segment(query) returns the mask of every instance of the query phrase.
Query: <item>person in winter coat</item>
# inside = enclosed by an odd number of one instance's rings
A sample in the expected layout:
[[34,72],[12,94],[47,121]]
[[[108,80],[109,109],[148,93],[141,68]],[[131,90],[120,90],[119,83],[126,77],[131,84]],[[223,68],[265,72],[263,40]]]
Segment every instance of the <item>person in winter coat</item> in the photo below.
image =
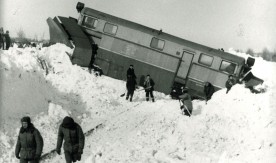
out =
[[225,85],[227,89],[226,94],[227,94],[235,83],[235,80],[234,80],[232,75],[230,75],[229,74],[228,79],[225,84]]
[[92,53],[90,62],[88,66],[89,73],[91,74],[92,69],[96,68],[94,65],[95,60],[97,55],[98,45],[93,42],[93,40],[90,40],[92,44]]
[[129,77],[128,76],[126,85],[127,89],[127,93],[126,100],[130,99],[130,103],[132,101],[133,95],[137,84],[136,80],[134,76],[130,76],[132,77]]
[[15,153],[16,158],[20,159],[20,163],[38,163],[43,149],[43,139],[40,133],[34,126],[31,122],[31,121],[30,117],[26,116],[21,119],[21,122],[22,126],[19,133],[16,146]]
[[215,91],[214,87],[210,82],[206,82],[204,86],[204,90],[205,98],[206,102],[211,99],[212,96]]
[[183,104],[181,107],[181,109],[184,114],[184,115],[191,116],[192,114],[193,107],[192,102],[191,96],[188,94],[188,90],[183,87],[181,88],[182,90],[182,95],[179,96],[179,98]]
[[130,65],[129,69],[127,71],[127,78],[133,77],[136,81],[136,75],[135,74],[133,65]]
[[82,160],[81,159],[81,154],[82,156],[85,140],[85,138],[81,126],[74,122],[74,120],[70,117],[66,116],[63,120],[62,124],[60,126],[58,131],[58,135],[56,151],[60,156],[61,152],[61,147],[64,139],[64,143],[63,145],[66,163],[70,163],[78,161]]
[[153,93],[155,83],[154,82],[151,78],[150,75],[147,75],[146,79],[144,83],[144,87],[146,94],[146,100],[149,101],[149,95],[151,96],[152,100],[153,103],[155,101]]
[[5,49],[8,50],[10,46],[11,42],[9,34],[9,31],[7,30],[5,35],[6,47]]
[[1,27],[0,30],[0,49],[4,49],[3,50],[5,49],[4,44],[4,40],[5,40],[3,27]]

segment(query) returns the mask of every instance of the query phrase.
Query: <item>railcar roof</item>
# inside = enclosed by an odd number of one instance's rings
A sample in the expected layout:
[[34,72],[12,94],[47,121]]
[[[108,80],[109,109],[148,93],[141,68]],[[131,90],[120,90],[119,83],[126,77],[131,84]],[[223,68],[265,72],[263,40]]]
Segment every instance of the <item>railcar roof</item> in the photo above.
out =
[[159,38],[162,39],[178,43],[179,44],[187,47],[190,48],[202,51],[203,53],[210,54],[221,57],[223,54],[225,59],[236,62],[240,64],[242,64],[245,62],[245,58],[229,53],[209,47],[190,41],[184,39],[164,32],[158,35],[159,30],[154,29],[134,22],[114,16],[95,10],[91,8],[86,7],[80,12],[86,15],[92,16],[96,18],[104,20],[109,22],[112,23],[124,26],[129,27],[136,30],[153,35],[154,35]]

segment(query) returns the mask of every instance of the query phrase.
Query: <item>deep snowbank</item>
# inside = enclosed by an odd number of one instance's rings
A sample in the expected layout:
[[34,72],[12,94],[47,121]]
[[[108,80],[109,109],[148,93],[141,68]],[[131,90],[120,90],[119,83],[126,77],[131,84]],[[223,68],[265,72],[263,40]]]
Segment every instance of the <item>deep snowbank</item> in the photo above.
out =
[[[180,114],[178,101],[172,100],[167,96],[161,93],[155,92],[157,99],[155,103],[145,102],[144,91],[135,92],[133,102],[129,102],[119,95],[125,92],[125,83],[105,76],[99,77],[90,74],[84,69],[71,64],[67,54],[73,53],[71,49],[59,43],[48,48],[44,48],[40,51],[30,52],[30,49],[21,49],[21,54],[16,53],[17,49],[2,52],[1,65],[11,63],[10,69],[14,69],[21,73],[29,69],[37,69],[37,73],[42,77],[62,94],[67,96],[63,98],[57,98],[48,104],[47,109],[33,117],[33,122],[43,135],[45,143],[44,152],[55,149],[57,128],[64,115],[71,115],[87,131],[98,124],[103,123],[102,127],[86,138],[86,143],[82,162],[191,162],[276,162],[275,134],[276,132],[275,113],[276,104],[275,99],[276,94],[274,77],[276,65],[258,58],[252,71],[257,76],[265,80],[261,87],[267,90],[264,94],[253,94],[242,85],[235,85],[229,93],[225,94],[227,90],[223,89],[215,93],[211,101],[206,104],[202,101],[193,101],[194,109],[191,119]],[[0,158],[0,162],[16,162],[13,151],[16,135],[9,137],[1,131],[1,149],[5,149]],[[43,58],[49,64],[49,73],[47,77],[35,59],[37,57]],[[62,155],[43,162],[65,162]],[[69,107],[74,104],[83,104],[82,108],[74,107]],[[36,106],[42,101],[35,101]],[[11,56],[21,55],[23,58]],[[3,73],[4,75],[9,76],[9,74]],[[46,84],[41,82],[41,86]]]

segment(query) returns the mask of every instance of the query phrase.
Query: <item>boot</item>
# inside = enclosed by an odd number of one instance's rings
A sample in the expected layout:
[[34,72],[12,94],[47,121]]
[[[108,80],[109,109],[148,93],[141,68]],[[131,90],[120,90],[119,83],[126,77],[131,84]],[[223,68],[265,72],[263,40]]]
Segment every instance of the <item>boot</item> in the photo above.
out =
[[156,99],[152,98],[152,102],[155,102],[155,100]]
[[126,96],[126,100],[128,100],[128,98],[130,97]]
[[149,101],[149,98],[147,96],[146,101]]

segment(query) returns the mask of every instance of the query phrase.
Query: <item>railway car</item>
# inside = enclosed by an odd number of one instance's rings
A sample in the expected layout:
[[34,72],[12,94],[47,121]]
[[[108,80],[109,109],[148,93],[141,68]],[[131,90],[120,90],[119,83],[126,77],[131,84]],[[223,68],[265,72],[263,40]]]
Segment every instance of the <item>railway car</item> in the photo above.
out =
[[[124,19],[90,8],[84,6],[84,4],[79,2],[76,7],[80,14],[78,19],[61,17],[59,16],[53,19],[49,18],[47,20],[50,30],[50,38],[52,43],[61,42],[71,47],[75,48],[72,58],[72,63],[87,67],[91,62],[91,58],[95,58],[94,64],[98,65],[102,70],[105,75],[122,80],[126,80],[126,72],[130,64],[134,66],[138,82],[141,86],[147,74],[151,75],[155,82],[155,90],[168,94],[172,94],[183,86],[189,89],[189,92],[195,97],[204,98],[203,91],[205,81],[213,84],[216,90],[224,88],[229,75],[233,75],[237,80],[244,77],[254,64],[254,58],[250,58],[246,59],[220,50],[209,47],[171,35],[160,30],[155,29]],[[262,83],[263,81],[254,76],[254,82],[250,81],[252,86]],[[93,44],[98,46],[97,52],[93,51]]]

